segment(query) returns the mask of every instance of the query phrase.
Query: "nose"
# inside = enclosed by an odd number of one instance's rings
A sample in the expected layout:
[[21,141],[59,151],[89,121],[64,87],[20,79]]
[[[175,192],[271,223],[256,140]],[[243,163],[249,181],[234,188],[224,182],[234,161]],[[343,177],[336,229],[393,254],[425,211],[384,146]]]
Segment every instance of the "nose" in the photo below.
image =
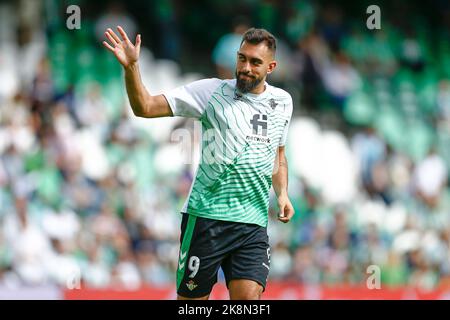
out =
[[249,73],[251,70],[249,62],[246,62],[242,64],[241,68],[241,72],[245,73]]

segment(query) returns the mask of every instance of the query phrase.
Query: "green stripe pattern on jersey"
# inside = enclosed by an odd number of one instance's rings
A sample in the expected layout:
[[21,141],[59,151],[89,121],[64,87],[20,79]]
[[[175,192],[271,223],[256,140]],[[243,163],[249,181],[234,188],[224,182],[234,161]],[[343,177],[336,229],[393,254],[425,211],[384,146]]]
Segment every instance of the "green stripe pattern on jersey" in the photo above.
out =
[[177,290],[178,290],[184,275],[187,263],[187,259],[191,243],[193,233],[195,226],[196,220],[196,216],[188,215],[188,219],[187,224],[184,235],[182,241],[179,258],[178,264],[177,277]]
[[[235,99],[235,88],[224,81],[213,93],[201,118],[203,135],[202,144],[202,156],[193,185],[184,209],[187,213],[207,218],[221,220],[255,224],[266,227],[268,219],[269,193],[272,183],[272,172],[276,153],[286,125],[290,119],[289,109],[291,102],[289,94],[278,96],[271,91],[266,93],[261,99],[246,97],[239,99]],[[273,109],[269,101],[276,100],[277,106]],[[263,131],[264,121],[266,125],[266,132]],[[256,132],[254,122],[257,121]]]

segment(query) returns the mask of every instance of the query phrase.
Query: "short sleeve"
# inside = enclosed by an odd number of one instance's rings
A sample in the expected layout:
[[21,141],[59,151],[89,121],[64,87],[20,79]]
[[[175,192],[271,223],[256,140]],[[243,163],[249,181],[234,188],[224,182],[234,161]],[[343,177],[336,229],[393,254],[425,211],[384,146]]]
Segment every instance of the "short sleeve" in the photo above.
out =
[[206,79],[195,81],[189,84],[181,86],[166,92],[163,94],[167,100],[174,116],[190,117],[199,119],[203,114],[209,100],[211,96],[223,80],[212,78],[209,79]]
[[287,141],[288,131],[292,116],[293,109],[293,105],[292,98],[289,94],[287,100],[286,98],[285,107],[287,117],[283,131],[283,133],[280,140],[279,146],[285,146]]

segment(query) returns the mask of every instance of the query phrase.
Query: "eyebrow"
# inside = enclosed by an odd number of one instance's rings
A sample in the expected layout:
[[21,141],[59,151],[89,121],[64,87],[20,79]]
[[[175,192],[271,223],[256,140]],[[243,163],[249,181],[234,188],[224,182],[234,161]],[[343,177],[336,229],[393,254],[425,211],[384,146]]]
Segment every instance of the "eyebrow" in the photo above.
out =
[[238,52],[238,54],[241,58],[242,57],[250,59],[250,61],[254,62],[263,63],[263,60],[260,59],[255,57],[248,57],[244,54],[240,52]]

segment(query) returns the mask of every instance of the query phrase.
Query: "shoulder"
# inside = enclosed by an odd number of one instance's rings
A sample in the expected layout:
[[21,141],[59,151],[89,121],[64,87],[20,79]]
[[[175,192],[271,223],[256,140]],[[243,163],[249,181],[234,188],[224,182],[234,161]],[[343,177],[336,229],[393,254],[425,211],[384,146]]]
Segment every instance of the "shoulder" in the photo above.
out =
[[228,95],[232,95],[234,92],[236,84],[236,79],[224,79],[222,80],[218,80],[220,81],[218,84],[217,88],[220,89],[219,93],[226,96]]
[[231,88],[234,89],[236,85],[236,79],[226,79],[221,81],[223,81],[223,84],[227,85],[226,86]]
[[202,89],[207,91],[214,90],[222,84],[223,80],[216,78],[205,78],[207,79],[203,79],[192,82],[189,84],[187,86],[193,89],[199,90],[203,90]]
[[199,97],[204,102],[208,101],[213,94],[222,84],[223,80],[215,78],[207,78],[205,79],[197,80],[181,87],[180,88],[184,94],[190,95],[194,97]]
[[269,85],[271,96],[277,100],[280,100],[287,103],[290,102],[292,103],[292,98],[290,94],[286,91],[280,88],[273,86]]
[[288,114],[291,114],[293,110],[293,100],[291,95],[286,91],[280,88],[272,86],[269,85],[270,94],[269,97],[274,100],[279,104],[284,106],[283,110]]

